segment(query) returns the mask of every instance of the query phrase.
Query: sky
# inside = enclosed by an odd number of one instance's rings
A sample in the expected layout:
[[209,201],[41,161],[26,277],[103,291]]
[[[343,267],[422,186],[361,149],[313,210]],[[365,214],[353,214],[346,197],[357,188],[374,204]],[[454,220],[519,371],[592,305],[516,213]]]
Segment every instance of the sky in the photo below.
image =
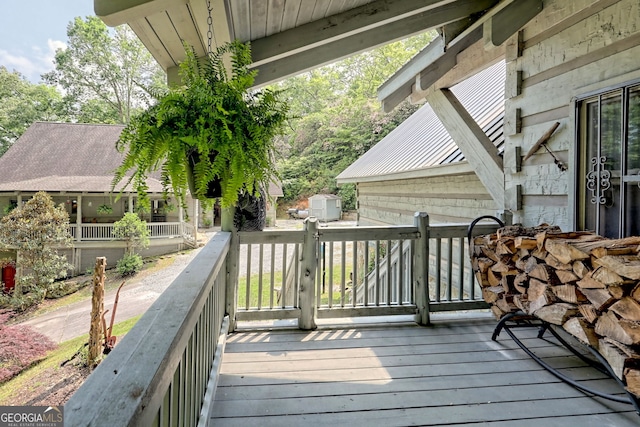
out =
[[93,0],[0,0],[3,8],[0,18],[0,65],[5,67],[10,71],[17,71],[33,83],[41,82],[40,75],[53,69],[53,61],[56,49],[65,47],[68,38],[66,34],[67,26],[76,16],[85,17],[89,15],[94,15]]

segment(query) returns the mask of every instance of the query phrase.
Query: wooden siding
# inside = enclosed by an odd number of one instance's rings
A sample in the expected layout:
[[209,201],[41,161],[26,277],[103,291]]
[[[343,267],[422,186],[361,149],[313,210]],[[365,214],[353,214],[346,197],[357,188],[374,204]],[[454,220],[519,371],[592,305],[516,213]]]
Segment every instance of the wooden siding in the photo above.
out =
[[[544,2],[544,10],[522,30],[523,50],[519,57],[507,63],[507,87],[519,87],[506,102],[506,122],[505,175],[506,208],[515,211],[514,221],[530,226],[545,222],[558,225],[564,229],[572,229],[574,225],[574,187],[576,166],[573,162],[575,139],[574,110],[576,97],[639,78],[640,67],[637,59],[640,55],[640,3],[636,0],[580,0],[572,1],[550,0]],[[561,125],[548,142],[548,147],[570,167],[563,173],[553,162],[553,158],[543,149],[522,165],[521,170],[516,170],[516,147],[520,147],[520,156],[524,156],[535,143],[557,120]],[[518,115],[522,129],[516,129]],[[514,47],[516,34],[510,44]]]
[[[408,325],[336,328],[307,332],[299,331],[239,332],[228,337],[209,425],[222,426],[248,426],[341,425],[360,426],[383,425],[465,425],[490,422],[492,426],[618,426],[637,426],[640,419],[631,406],[590,397],[561,382],[540,367],[503,334],[496,343],[489,340],[496,320],[477,315],[437,320],[430,328]],[[622,392],[617,384],[552,342],[535,338],[536,329],[516,331],[533,350],[564,372],[601,390],[615,393]]]
[[494,215],[497,209],[495,203],[475,174],[471,173],[452,176],[444,176],[398,180],[358,183],[358,208],[360,224],[406,224],[412,222],[415,211],[423,211],[428,213],[432,222],[465,222],[481,215],[489,214]]

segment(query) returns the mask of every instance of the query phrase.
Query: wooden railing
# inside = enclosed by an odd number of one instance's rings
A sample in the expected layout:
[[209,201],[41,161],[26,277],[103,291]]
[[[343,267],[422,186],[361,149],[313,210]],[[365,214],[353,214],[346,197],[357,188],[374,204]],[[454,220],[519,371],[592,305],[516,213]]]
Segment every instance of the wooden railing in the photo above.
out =
[[[257,233],[216,233],[196,257],[149,309],[65,405],[65,425],[162,426],[185,426],[206,425],[217,382],[218,372],[226,334],[235,329],[237,320],[296,318],[301,329],[314,329],[316,318],[323,317],[415,314],[418,324],[429,324],[429,312],[485,306],[478,298],[473,278],[463,270],[466,225],[429,225],[427,214],[416,214],[414,225],[389,227],[318,228],[314,218],[307,220],[303,231],[272,231]],[[496,225],[476,225],[476,235],[495,231]],[[444,250],[449,256],[444,264],[438,257]]]
[[226,261],[231,239],[230,233],[221,232],[216,234],[172,284],[154,303],[136,324],[65,405],[65,425],[124,426],[196,426],[199,420],[207,418],[208,404],[212,399],[217,379],[222,348],[228,325],[225,315]]
[[[150,238],[167,238],[182,237],[191,241],[195,240],[194,227],[190,224],[182,222],[162,222],[158,223],[147,223],[147,227],[150,232]],[[80,240],[99,241],[115,240],[112,223],[99,224],[91,223],[84,223],[79,226],[76,224],[70,226],[70,232],[73,239],[78,239],[78,226],[81,229]]]
[[[316,318],[327,318],[406,314],[416,314],[419,323],[428,323],[428,312],[483,308],[487,308],[472,274],[467,254],[467,224],[445,224],[429,225],[427,214],[416,214],[414,226],[360,227],[349,228],[333,227],[320,227],[308,221],[306,230],[268,231],[261,233],[238,233],[239,255],[238,288],[230,291],[235,291],[232,318],[239,321],[295,319],[314,328]],[[475,227],[476,234],[493,232],[497,226],[480,224]]]

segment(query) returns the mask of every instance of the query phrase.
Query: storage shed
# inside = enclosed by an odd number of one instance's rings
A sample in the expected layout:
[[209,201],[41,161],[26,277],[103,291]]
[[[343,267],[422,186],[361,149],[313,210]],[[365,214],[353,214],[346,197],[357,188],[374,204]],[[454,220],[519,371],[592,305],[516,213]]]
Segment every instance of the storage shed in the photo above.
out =
[[318,194],[313,196],[308,199],[309,203],[309,215],[315,217],[320,221],[338,221],[341,217],[341,197],[331,194]]

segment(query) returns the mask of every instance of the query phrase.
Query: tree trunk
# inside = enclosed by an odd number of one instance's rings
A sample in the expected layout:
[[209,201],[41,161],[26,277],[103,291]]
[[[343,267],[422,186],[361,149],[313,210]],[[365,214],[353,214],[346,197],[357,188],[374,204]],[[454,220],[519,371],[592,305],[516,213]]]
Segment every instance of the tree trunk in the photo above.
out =
[[89,336],[88,363],[89,367],[93,368],[100,362],[102,351],[102,317],[104,309],[104,288],[106,261],[106,257],[97,257],[94,269],[93,280],[93,290],[92,303],[91,320]]

